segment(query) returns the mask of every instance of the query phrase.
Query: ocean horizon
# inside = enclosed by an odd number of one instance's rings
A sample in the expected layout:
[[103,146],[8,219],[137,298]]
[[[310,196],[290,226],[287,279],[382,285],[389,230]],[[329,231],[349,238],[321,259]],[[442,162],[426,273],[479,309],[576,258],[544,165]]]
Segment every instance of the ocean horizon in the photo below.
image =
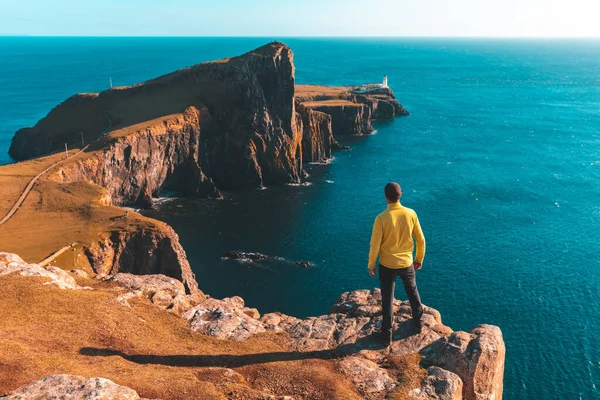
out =
[[[427,242],[427,255],[417,279],[423,303],[440,311],[443,323],[458,331],[484,323],[500,326],[506,343],[505,399],[600,399],[600,347],[595,330],[600,326],[600,240],[600,38],[549,38],[323,37],[286,38],[246,37],[66,37],[0,36],[0,165],[13,162],[7,154],[11,138],[18,129],[32,125],[72,94],[108,90],[110,79],[115,86],[131,85],[198,63],[242,54],[272,40],[284,41],[294,51],[297,84],[350,85],[379,81],[386,74],[396,97],[412,115],[373,125],[378,132],[368,136],[339,138],[353,149],[334,153],[334,159],[326,165],[307,165],[307,185],[275,187],[245,192],[225,192],[223,200],[176,198],[162,202],[156,210],[143,213],[170,224],[178,233],[201,289],[215,297],[240,296],[263,313],[278,311],[299,317],[323,314],[343,291],[378,287],[378,280],[369,277],[366,264],[373,218],[386,207],[382,187],[389,181],[398,181],[405,191],[401,202],[418,213]],[[252,263],[223,259],[226,251],[261,252],[277,258],[267,262]],[[298,268],[294,261],[311,261],[311,268]],[[404,290],[396,288],[396,298],[405,299]]]

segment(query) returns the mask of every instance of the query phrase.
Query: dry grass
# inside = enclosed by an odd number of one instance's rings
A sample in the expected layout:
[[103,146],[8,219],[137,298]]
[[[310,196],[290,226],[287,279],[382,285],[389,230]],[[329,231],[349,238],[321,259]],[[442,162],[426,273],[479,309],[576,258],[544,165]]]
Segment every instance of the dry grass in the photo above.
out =
[[[95,185],[86,182],[68,183],[60,183],[43,180],[36,184],[22,205],[14,216],[0,227],[0,250],[19,254],[26,262],[38,262],[69,243],[77,243],[88,245],[96,242],[109,232],[121,230],[131,231],[141,229],[159,229],[165,224],[132,212],[125,218],[123,208],[104,205],[102,199],[106,194],[105,190]],[[8,195],[2,197],[3,210],[7,211],[17,199],[23,188],[16,176],[29,176],[36,173],[31,167],[32,162],[41,168],[46,164],[34,160],[0,167],[0,186]],[[68,257],[70,265],[77,264],[77,252],[72,251],[61,257]]]
[[348,100],[342,99],[332,99],[330,100],[323,100],[307,101],[302,104],[308,107],[315,108],[321,106],[341,106],[358,107],[362,107],[363,105],[359,103],[355,103]]
[[[19,386],[47,375],[61,373],[81,375],[87,377],[104,377],[133,388],[143,397],[170,399],[200,399],[251,398],[259,392],[267,392],[279,395],[291,394],[309,399],[359,399],[347,377],[336,372],[331,360],[295,359],[284,336],[271,334],[258,335],[245,342],[224,341],[197,334],[189,330],[184,320],[140,300],[131,309],[114,302],[115,293],[97,282],[88,281],[97,288],[92,291],[61,290],[55,287],[40,285],[44,278],[26,278],[18,276],[0,277],[3,293],[0,299],[0,383],[0,393],[7,392]],[[243,377],[227,375],[221,367],[236,364],[235,370]],[[272,362],[284,353],[289,361]]]
[[344,95],[348,95],[351,87],[341,86],[338,87],[334,86],[310,85],[295,85],[295,95],[298,100],[303,101],[308,101],[314,99],[327,97],[332,98],[336,98]]
[[421,383],[427,375],[427,371],[419,366],[421,359],[420,353],[402,356],[390,355],[386,360],[385,366],[388,370],[389,375],[395,379],[398,383],[398,385],[394,391],[390,394],[389,398],[395,400],[404,400],[410,397],[408,393],[410,389],[420,387]]

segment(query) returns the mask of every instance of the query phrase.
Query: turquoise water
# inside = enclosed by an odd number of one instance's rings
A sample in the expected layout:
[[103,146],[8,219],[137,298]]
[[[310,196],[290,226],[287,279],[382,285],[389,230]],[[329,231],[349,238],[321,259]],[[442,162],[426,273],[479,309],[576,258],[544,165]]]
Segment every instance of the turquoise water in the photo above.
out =
[[[331,165],[309,166],[311,185],[226,194],[225,200],[172,200],[151,214],[171,224],[180,235],[202,289],[215,296],[242,295],[248,304],[265,312],[277,310],[298,316],[321,314],[342,291],[373,287],[377,282],[367,275],[366,262],[372,219],[384,206],[381,187],[391,179],[403,184],[403,203],[417,211],[429,245],[424,265],[417,278],[423,302],[440,310],[445,324],[464,331],[481,322],[500,325],[507,345],[505,399],[600,399],[600,291],[600,256],[600,41],[568,41],[397,39],[332,40],[284,39],[294,49],[298,83],[353,84],[389,76],[390,85],[411,115],[379,126],[375,135],[344,140],[353,150],[337,153]],[[0,162],[10,162],[6,152],[14,130],[34,123],[59,102],[75,92],[105,90],[110,76],[116,85],[131,84],[188,65],[243,52],[264,43],[267,39],[216,39],[0,38]],[[251,265],[219,258],[227,250],[258,251],[294,261],[313,261],[315,266],[305,270],[283,260]]]

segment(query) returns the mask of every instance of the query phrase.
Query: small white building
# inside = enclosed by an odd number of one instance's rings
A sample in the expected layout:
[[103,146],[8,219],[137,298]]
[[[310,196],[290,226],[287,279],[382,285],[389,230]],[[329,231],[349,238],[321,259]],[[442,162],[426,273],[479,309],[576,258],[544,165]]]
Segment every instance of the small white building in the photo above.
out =
[[368,93],[368,92],[380,89],[388,88],[388,78],[386,74],[383,78],[383,79],[382,83],[376,83],[362,84],[357,88],[352,92],[359,93]]

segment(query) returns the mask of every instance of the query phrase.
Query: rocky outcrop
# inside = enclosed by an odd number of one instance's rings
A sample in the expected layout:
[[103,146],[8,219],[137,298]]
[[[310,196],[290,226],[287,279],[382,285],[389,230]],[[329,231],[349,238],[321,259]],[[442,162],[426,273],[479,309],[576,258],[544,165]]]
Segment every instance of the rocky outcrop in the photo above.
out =
[[334,137],[346,135],[363,135],[373,133],[374,129],[371,124],[372,116],[372,110],[369,106],[364,104],[348,102],[340,105],[332,105],[325,103],[322,105],[312,105],[311,107],[313,110],[322,112],[331,115],[331,121]]
[[[104,279],[117,284],[108,290],[116,291],[115,300],[126,306],[133,307],[132,299],[147,299],[156,306],[176,314],[188,321],[190,329],[202,334],[228,340],[243,341],[260,334],[279,333],[293,351],[294,359],[311,358],[336,359],[337,369],[348,376],[365,399],[381,399],[388,395],[419,400],[431,399],[444,400],[500,400],[502,393],[505,347],[500,329],[496,326],[480,325],[467,332],[454,332],[442,323],[439,312],[429,307],[424,307],[423,328],[419,333],[414,332],[409,302],[394,301],[395,316],[392,346],[382,346],[375,336],[381,326],[381,293],[379,289],[354,291],[342,294],[331,307],[328,314],[301,319],[279,313],[271,313],[261,316],[258,310],[246,306],[243,299],[237,296],[223,299],[208,298],[199,291],[194,294],[187,294],[182,283],[175,279],[162,275],[137,275],[118,273]],[[57,277],[49,276],[36,265],[28,265],[15,255],[0,252],[0,275],[27,271],[22,275],[44,276],[55,280],[67,273],[55,267],[52,271]],[[414,375],[408,384],[398,375],[403,373],[402,360],[416,360],[404,365],[410,367]],[[427,369],[418,369],[419,360],[422,367]]]
[[177,315],[180,315],[205,298],[204,294],[199,291],[191,295],[187,295],[185,288],[181,282],[175,279],[160,274],[146,275],[136,275],[125,273],[119,273],[107,278],[108,281],[114,282],[126,289],[127,291],[116,298],[116,301],[131,308],[130,300],[136,298],[148,298],[155,306],[169,311]]
[[18,274],[22,276],[31,276],[47,278],[50,280],[44,284],[55,285],[62,289],[82,289],[77,284],[74,278],[65,271],[59,268],[53,266],[41,267],[37,264],[31,264],[27,263],[18,256],[10,253],[0,252],[0,275]]
[[451,372],[435,366],[427,368],[427,375],[420,387],[414,389],[409,392],[409,398],[416,400],[462,400],[463,398],[462,392],[463,386],[461,379],[455,374]]
[[162,274],[183,282],[186,292],[192,294],[198,292],[198,284],[187,259],[186,254],[179,241],[178,235],[169,226],[162,224],[160,229],[143,229],[135,231],[120,231],[112,232],[108,236],[85,248],[86,255],[94,272],[101,277],[116,274],[120,272],[130,273],[138,275]]
[[354,383],[360,392],[367,398],[380,393],[387,393],[393,390],[397,385],[395,381],[388,374],[385,369],[381,368],[378,364],[362,357],[356,356],[347,356],[339,362],[339,367],[341,371],[352,378]]
[[397,116],[408,116],[409,112],[398,102],[392,90],[388,88],[382,88],[371,92],[367,95],[357,94],[352,97],[353,101],[365,104],[370,108],[374,119],[381,121],[391,120]]
[[228,251],[223,254],[222,258],[225,259],[236,260],[245,263],[252,263],[264,261],[275,261],[286,262],[297,265],[303,268],[307,268],[312,267],[313,263],[309,261],[289,261],[284,258],[276,256],[270,256],[265,254],[252,252]]
[[298,115],[298,121],[301,125],[302,133],[302,159],[304,163],[319,162],[329,159],[332,155],[332,151],[337,144],[334,138],[332,128],[332,117],[328,114],[313,110],[297,102],[296,107]]
[[389,354],[403,356],[420,353],[423,358],[422,364],[428,368],[426,377],[420,386],[410,392],[413,399],[433,399],[496,400],[501,399],[505,349],[500,329],[494,326],[480,325],[468,332],[454,332],[442,323],[440,313],[429,307],[425,307],[423,318],[423,330],[419,333],[413,333],[410,306],[407,302],[396,301],[394,305],[396,312],[392,346],[387,350],[380,347],[374,335],[381,327],[381,294],[378,289],[349,292],[342,294],[330,309],[329,314],[301,319],[278,313],[269,313],[261,317],[257,310],[246,307],[242,299],[237,297],[220,300],[211,298],[186,311],[183,315],[194,331],[223,339],[245,340],[253,335],[266,332],[284,332],[289,335],[292,345],[300,352],[333,351],[341,356],[355,354],[363,357],[346,359],[339,367],[346,371],[363,371],[349,374],[358,380],[356,383],[364,395],[392,390],[393,382],[378,365]]
[[139,400],[141,399],[137,392],[130,388],[118,385],[108,379],[100,378],[85,378],[80,376],[68,375],[50,375],[39,380],[20,387],[9,394],[0,397],[0,399],[9,400],[31,400],[35,399],[54,400]]
[[259,321],[260,315],[256,309],[246,307],[242,298],[235,296],[236,297],[220,300],[209,298],[201,302],[195,307],[188,310],[181,316],[189,321],[191,329],[197,332],[222,339],[241,340],[245,340],[255,334],[266,332],[265,326]]
[[13,158],[22,160],[64,150],[65,143],[70,148],[88,145],[84,154],[64,163],[49,178],[61,182],[90,181],[107,189],[114,204],[150,208],[153,198],[166,191],[173,191],[186,196],[220,196],[219,190],[251,189],[264,186],[299,182],[305,176],[302,162],[323,162],[330,158],[333,150],[346,148],[337,143],[333,136],[352,134],[359,135],[372,133],[371,119],[388,120],[408,113],[396,100],[391,90],[384,89],[365,95],[353,95],[348,88],[341,88],[343,93],[307,96],[295,85],[293,55],[291,50],[282,43],[274,42],[238,57],[196,65],[131,87],[118,87],[96,94],[80,94],[73,96],[53,109],[33,127],[19,130],[13,138],[10,153]]
[[74,96],[55,108],[34,127],[20,130],[13,140],[10,153],[15,159],[24,159],[62,150],[65,144],[81,145],[81,134],[93,144],[87,153],[99,153],[81,160],[73,172],[67,164],[59,175],[65,180],[88,179],[110,189],[117,204],[132,204],[147,192],[155,194],[163,188],[174,187],[188,194],[214,194],[214,186],[224,190],[256,188],[265,185],[299,182],[302,174],[302,130],[297,122],[294,100],[294,75],[293,54],[285,44],[274,42],[238,57],[193,66],[131,87],[110,89],[99,94]]
[[424,365],[435,365],[456,373],[462,380],[464,385],[463,394],[464,400],[502,400],[505,347],[501,331],[497,326],[487,325],[478,325],[468,332],[455,332],[448,336],[441,338],[422,352]]

